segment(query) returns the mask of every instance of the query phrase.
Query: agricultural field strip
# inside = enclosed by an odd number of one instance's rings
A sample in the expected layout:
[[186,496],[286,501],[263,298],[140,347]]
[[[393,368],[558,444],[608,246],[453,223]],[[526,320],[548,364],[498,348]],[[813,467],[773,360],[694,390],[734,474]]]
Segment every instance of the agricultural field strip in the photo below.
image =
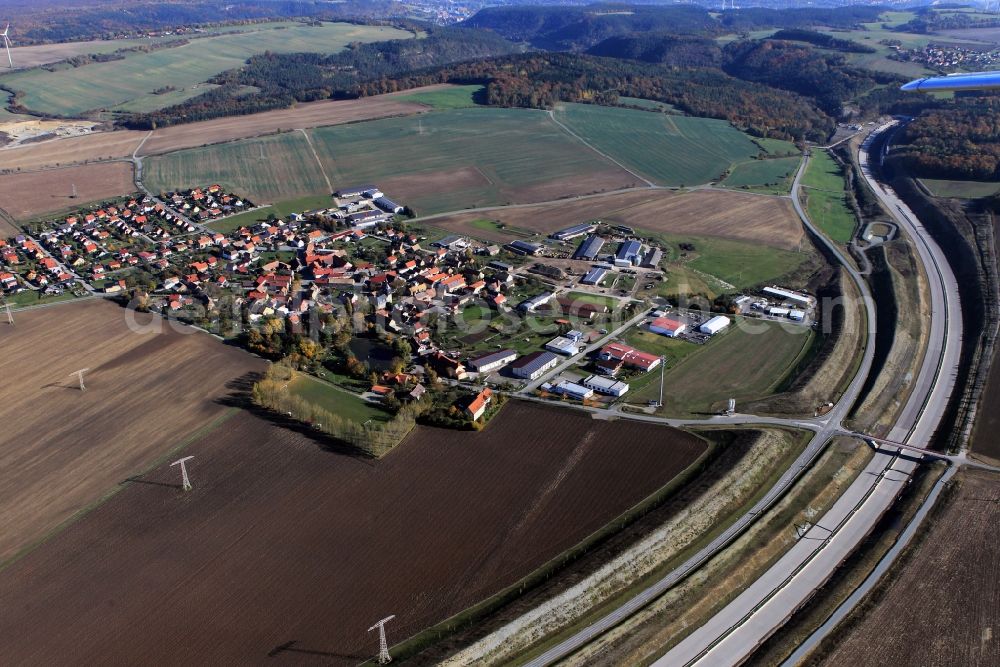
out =
[[147,53],[129,54],[123,59],[52,72],[43,69],[22,71],[2,77],[4,85],[21,93],[20,103],[27,108],[48,115],[72,116],[93,110],[110,108],[139,98],[156,97],[151,90],[167,85],[183,88],[199,84],[221,72],[241,65],[252,55],[269,50],[279,52],[310,51],[337,52],[353,41],[368,42],[394,38],[413,37],[413,33],[386,27],[362,26],[341,23],[319,26],[300,26],[197,38],[184,45],[160,49]]
[[[199,460],[193,491],[180,503],[173,470],[162,466],[86,516],[0,581],[5,601],[17,596],[22,613],[0,617],[0,626],[20,625],[28,635],[47,633],[46,622],[61,628],[52,642],[28,641],[0,646],[4,662],[42,661],[75,645],[76,654],[96,663],[141,661],[141,656],[165,650],[185,660],[189,650],[213,662],[254,662],[293,637],[304,647],[337,652],[326,657],[336,664],[357,664],[369,652],[368,616],[387,608],[411,610],[396,623],[397,632],[407,636],[463,610],[546,563],[667,483],[704,450],[705,444],[692,436],[649,424],[615,425],[557,408],[517,403],[507,406],[482,434],[420,428],[410,442],[376,464],[331,453],[310,439],[243,413],[221,434],[212,432],[187,448]],[[241,641],[219,641],[215,634],[195,634],[191,647],[178,650],[173,638],[192,622],[192,608],[202,609],[207,620],[237,618]],[[93,605],[95,599],[120,600],[106,615],[79,613],[81,605]],[[363,570],[379,573],[394,585],[370,587],[364,577],[342,575]],[[530,423],[545,425],[528,431],[550,442],[547,448],[526,440],[523,429]],[[134,641],[109,642],[107,634],[130,626]],[[358,612],[345,615],[331,635],[329,614],[348,609]],[[469,475],[478,482],[468,486],[453,484],[456,475]],[[609,436],[625,428],[632,434],[627,443]],[[77,563],[82,553],[89,562],[76,571],[66,563]],[[151,516],[158,516],[159,530],[146,530]],[[219,595],[219,581],[239,582]],[[442,552],[450,555],[448,567],[437,567]],[[373,517],[387,528],[372,532]],[[155,607],[157,623],[144,622]],[[161,574],[150,581],[149,567]]]

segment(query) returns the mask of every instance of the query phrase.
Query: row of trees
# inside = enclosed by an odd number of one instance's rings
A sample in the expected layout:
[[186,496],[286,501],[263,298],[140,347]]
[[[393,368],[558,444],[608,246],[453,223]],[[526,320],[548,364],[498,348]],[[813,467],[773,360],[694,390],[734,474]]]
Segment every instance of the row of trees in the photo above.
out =
[[295,372],[287,363],[271,364],[264,376],[252,389],[252,398],[255,404],[265,409],[287,416],[376,457],[384,455],[402,440],[415,426],[417,418],[430,407],[429,402],[416,401],[400,406],[394,417],[389,421],[376,423],[372,422],[360,423],[333,413],[288,391],[288,383],[294,379]]

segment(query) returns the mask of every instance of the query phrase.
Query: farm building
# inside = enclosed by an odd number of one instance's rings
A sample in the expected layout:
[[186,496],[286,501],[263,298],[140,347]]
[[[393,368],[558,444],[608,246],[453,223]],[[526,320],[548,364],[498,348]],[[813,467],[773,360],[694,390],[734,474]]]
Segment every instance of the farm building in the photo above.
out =
[[552,292],[546,292],[525,300],[518,305],[518,309],[526,313],[532,312],[541,306],[549,302],[554,296]]
[[477,394],[464,410],[466,416],[474,421],[479,419],[485,413],[486,409],[491,401],[493,392],[490,388],[485,388],[478,394]]
[[450,235],[430,244],[433,246],[450,250],[454,250],[463,249],[469,245],[469,241],[465,237],[458,235]]
[[651,248],[644,256],[640,265],[645,268],[658,268],[663,256],[663,251],[659,248]]
[[518,356],[515,350],[502,350],[477,357],[468,362],[470,367],[474,370],[481,373],[487,373],[499,369],[515,360]]
[[770,307],[767,312],[769,316],[774,317],[787,317],[791,311],[788,308],[780,307]]
[[683,333],[687,327],[686,323],[669,317],[659,317],[651,322],[649,326],[650,331],[669,337],[676,337]]
[[799,322],[804,321],[806,315],[805,311],[797,309],[791,309],[788,314],[788,318],[794,321],[798,321]]
[[554,385],[548,383],[542,384],[541,390],[555,393],[579,400],[584,400],[592,397],[594,393],[593,390],[582,385],[567,381],[562,381]]
[[601,282],[608,273],[608,269],[604,267],[594,267],[581,279],[581,283],[591,285],[595,285]]
[[624,382],[596,375],[592,375],[583,380],[583,385],[597,392],[615,397],[622,397],[629,389],[629,385]]
[[545,348],[550,351],[569,356],[577,354],[578,350],[576,341],[566,337],[560,336],[546,343]]
[[492,261],[488,264],[488,268],[503,272],[509,272],[513,271],[513,266],[509,264],[499,261]]
[[603,238],[597,235],[590,235],[582,241],[573,256],[573,259],[590,261],[595,259],[602,248],[605,242]]
[[514,252],[524,255],[536,255],[540,252],[542,247],[541,245],[521,240],[515,240],[507,245],[508,248]]
[[356,198],[366,194],[366,193],[379,191],[376,186],[369,184],[368,185],[364,185],[345,188],[336,191],[335,196],[340,199]]
[[397,214],[403,213],[404,207],[385,197],[379,197],[374,200],[375,205],[388,213]]
[[642,246],[640,242],[636,240],[622,242],[615,256],[615,265],[628,267],[638,264],[640,254]]
[[812,298],[806,295],[777,287],[765,287],[761,291],[770,296],[776,297],[780,299],[802,305],[808,308],[812,303]]
[[597,225],[592,223],[585,223],[583,224],[574,225],[555,232],[550,235],[553,239],[562,241],[567,240],[593,232],[597,227]]
[[542,375],[547,371],[557,365],[559,358],[551,352],[543,351],[539,351],[524,356],[511,364],[510,369],[516,377],[532,380],[536,379]]
[[728,317],[719,315],[712,318],[701,325],[698,329],[703,333],[709,335],[713,335],[727,328],[731,323]]

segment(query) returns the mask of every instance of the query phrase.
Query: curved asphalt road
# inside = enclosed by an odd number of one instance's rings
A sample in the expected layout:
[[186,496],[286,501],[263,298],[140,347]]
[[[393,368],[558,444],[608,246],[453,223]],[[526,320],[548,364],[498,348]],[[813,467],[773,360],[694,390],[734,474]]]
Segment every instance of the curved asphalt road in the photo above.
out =
[[[830,438],[839,432],[841,423],[857,399],[872,367],[875,348],[875,330],[869,325],[863,358],[857,374],[834,408],[825,417],[808,420],[783,420],[741,415],[710,420],[671,420],[650,417],[649,420],[678,426],[696,424],[735,424],[748,425],[780,424],[815,430],[815,434],[798,458],[769,491],[748,511],[709,544],[681,565],[616,609],[541,654],[526,664],[530,667],[543,667],[567,656],[626,619],[651,601],[658,597],[727,546],[748,528],[757,517],[773,505],[796,480],[802,472],[821,452]],[[797,213],[805,226],[815,238],[827,248],[845,268],[861,294],[868,322],[875,322],[874,301],[867,284],[843,252],[811,223],[798,201],[799,183],[809,161],[806,156],[797,174],[792,189],[792,200]],[[638,418],[636,414],[626,418]]]
[[[861,542],[904,487],[919,460],[906,455],[884,450],[878,452],[868,467],[843,494],[831,509],[770,569],[715,616],[656,662],[660,667],[684,665],[739,665],[830,577],[838,566]],[[926,352],[913,391],[888,439],[916,446],[926,446],[937,427],[953,391],[961,346],[962,326],[957,282],[941,250],[928,236],[919,221],[890,189],[879,184],[870,174],[868,150],[871,139],[895,126],[892,122],[875,130],[859,155],[864,176],[904,230],[910,234],[928,276],[932,306],[931,329]]]

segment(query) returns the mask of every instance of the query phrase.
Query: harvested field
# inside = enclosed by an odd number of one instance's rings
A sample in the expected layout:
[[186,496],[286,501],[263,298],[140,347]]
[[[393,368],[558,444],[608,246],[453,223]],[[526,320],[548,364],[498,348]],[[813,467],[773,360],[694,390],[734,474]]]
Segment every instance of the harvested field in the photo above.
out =
[[177,152],[144,160],[144,182],[154,193],[188,188],[201,183],[218,183],[255,201],[262,203],[297,198],[312,194],[331,194],[306,138],[301,132],[288,132],[257,138]]
[[[262,361],[201,334],[184,335],[165,326],[162,333],[134,334],[127,325],[127,311],[104,301],[92,301],[21,313],[14,327],[0,327],[0,374],[7,388],[0,406],[0,503],[0,564],[50,532],[77,511],[101,498],[126,477],[137,473],[180,444],[197,430],[227,414],[228,409],[217,400],[226,396],[229,382],[263,366]],[[90,369],[86,376],[87,391],[81,393],[69,373],[85,367]]]
[[639,184],[634,176],[600,156],[556,125],[547,114],[536,110],[488,108],[439,110],[416,118],[399,118],[320,128],[309,132],[317,151],[335,187],[373,181],[396,200],[424,214],[482,206],[532,202],[622,188]]
[[[64,168],[0,175],[0,206],[16,219],[24,220],[46,214],[65,210],[84,203],[130,194],[136,190],[133,180],[133,170],[130,162],[111,162]],[[77,198],[71,198],[73,184],[76,186]]]
[[1000,359],[1000,353],[995,352],[986,385],[984,389],[976,415],[976,419],[971,438],[971,447],[976,455],[988,457],[994,462],[1000,463],[1000,367],[998,363]]
[[160,661],[247,664],[266,662],[269,656],[328,664],[357,664],[377,649],[366,627],[389,612],[398,615],[389,632],[393,643],[453,614],[512,583],[595,530],[669,481],[704,451],[705,443],[692,435],[654,425],[597,421],[574,411],[513,402],[481,434],[420,428],[403,444],[379,462],[338,455],[297,434],[244,414],[192,445],[194,490],[186,494],[175,488],[177,471],[160,467],[76,523],[62,535],[0,574],[0,593],[9,612],[0,617],[0,632],[19,641],[0,644],[0,661],[8,664],[49,663],[67,655],[96,664]]
[[[392,93],[357,100],[323,101],[298,105],[293,108],[172,126],[154,131],[142,145],[141,155],[152,155],[277,132],[284,129],[313,127],[419,113],[428,110],[424,105],[398,100],[405,93]],[[126,157],[131,155],[149,133],[137,131],[122,130],[43,142],[21,147],[0,150],[0,170],[28,169]],[[404,92],[431,92],[450,89],[449,85],[441,84]]]
[[760,148],[748,136],[723,120],[681,116],[586,104],[561,104],[554,113],[555,118],[598,150],[661,185],[674,186],[695,185],[717,180],[736,163],[748,160],[760,153]]
[[1000,476],[984,471],[965,469],[956,475],[957,486],[933,513],[929,530],[916,547],[886,575],[891,578],[863,603],[863,613],[855,612],[856,625],[838,633],[828,654],[808,664],[873,666],[890,664],[941,667],[956,665],[1000,665],[1000,644],[995,633],[1000,626],[1000,588],[996,585],[1000,566]]
[[[309,128],[427,112],[427,106],[417,103],[398,100],[399,92],[355,100],[323,101],[296,105],[292,108],[264,112],[246,116],[228,117],[169,127],[155,131],[142,148],[142,155],[162,154],[167,152],[261,135],[296,128]],[[451,87],[446,85],[414,89],[408,93],[424,91],[430,92]]]
[[[529,229],[546,234],[576,223],[597,219],[658,233],[712,236],[756,243],[787,250],[797,250],[807,243],[801,225],[788,199],[716,190],[697,190],[684,193],[646,189],[563,202],[489,211],[485,217],[503,222],[509,227]],[[471,212],[434,218],[431,224],[448,230],[493,240],[505,240],[511,238],[501,230],[491,231],[479,227],[471,228],[471,223],[484,219],[484,212]]]
[[0,170],[24,170],[71,165],[91,161],[118,159],[130,156],[146,135],[144,132],[125,130],[120,131],[92,133],[84,136],[59,139],[5,149],[0,149]]
[[[79,55],[110,53],[118,49],[134,47],[135,42],[127,40],[94,40],[86,41],[36,45],[15,47],[11,49],[12,58],[16,69],[25,69],[56,62]],[[16,34],[12,31],[11,38],[17,40]],[[161,40],[143,40],[154,43]]]

